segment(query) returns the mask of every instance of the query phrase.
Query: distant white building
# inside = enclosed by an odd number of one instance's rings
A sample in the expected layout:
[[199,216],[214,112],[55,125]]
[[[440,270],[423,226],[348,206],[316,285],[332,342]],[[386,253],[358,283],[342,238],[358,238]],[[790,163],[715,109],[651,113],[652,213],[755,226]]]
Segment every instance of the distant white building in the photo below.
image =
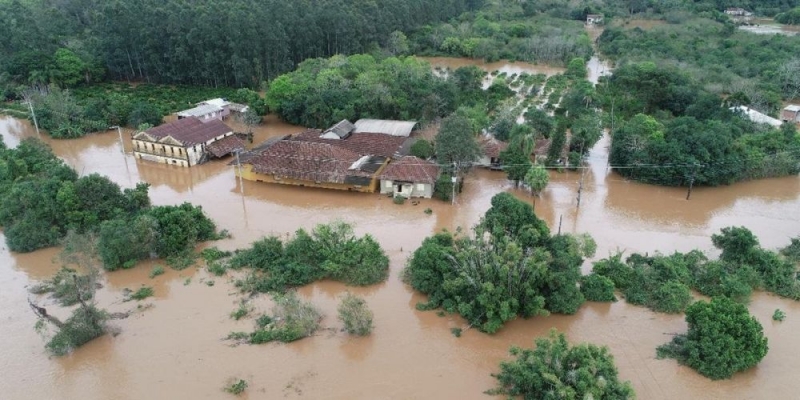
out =
[[781,113],[781,120],[788,122],[800,122],[800,105],[789,105],[784,108]]
[[208,104],[201,104],[196,107],[186,110],[181,111],[177,113],[178,119],[182,119],[194,117],[204,123],[215,120],[223,120],[224,109],[218,105]]
[[745,115],[752,121],[758,123],[766,124],[770,125],[774,127],[779,127],[782,125],[782,121],[771,117],[751,108],[744,106],[739,106],[729,108],[733,111],[740,111]]
[[603,22],[603,15],[601,14],[588,14],[586,18],[586,24],[588,25],[592,25],[599,24]]

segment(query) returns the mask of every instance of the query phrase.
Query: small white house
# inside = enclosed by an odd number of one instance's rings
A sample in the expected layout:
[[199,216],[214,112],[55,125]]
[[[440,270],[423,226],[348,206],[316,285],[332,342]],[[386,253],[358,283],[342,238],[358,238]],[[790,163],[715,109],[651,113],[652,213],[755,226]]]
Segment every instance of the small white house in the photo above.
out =
[[201,104],[196,107],[178,112],[177,115],[179,120],[187,118],[194,117],[204,123],[215,120],[221,121],[223,118],[223,108],[217,105],[209,104]]
[[800,122],[800,105],[789,105],[784,108],[781,113],[781,120],[788,122]]
[[345,139],[351,135],[356,129],[355,125],[346,119],[341,121],[324,131],[320,136],[320,138],[327,139]]
[[599,24],[603,22],[603,15],[601,14],[587,14],[586,20],[586,24],[588,25],[592,25]]
[[392,161],[379,176],[380,182],[380,194],[390,194],[395,197],[413,198],[411,197],[432,198],[435,183],[439,176],[440,169],[436,164],[413,156],[406,156],[396,160]]

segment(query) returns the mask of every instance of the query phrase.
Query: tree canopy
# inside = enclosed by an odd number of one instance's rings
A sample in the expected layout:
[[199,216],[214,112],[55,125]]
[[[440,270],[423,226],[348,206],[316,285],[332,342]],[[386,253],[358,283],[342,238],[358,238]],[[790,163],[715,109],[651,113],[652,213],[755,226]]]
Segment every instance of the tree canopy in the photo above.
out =
[[750,315],[746,307],[726,297],[714,297],[710,302],[700,301],[690,306],[686,312],[686,320],[689,326],[686,334],[677,336],[669,343],[659,347],[657,353],[659,358],[671,357],[696,370],[703,375],[715,380],[730,378],[733,374],[751,368],[760,362],[768,352],[768,343],[760,323]]
[[634,399],[635,395],[630,382],[620,382],[613,356],[607,347],[584,343],[572,346],[567,341],[564,334],[552,330],[547,338],[536,338],[534,349],[527,349],[512,347],[510,354],[516,358],[512,361],[503,361],[500,365],[501,373],[492,375],[498,379],[499,387],[488,392],[490,394],[499,394],[527,399],[576,399],[619,400]]

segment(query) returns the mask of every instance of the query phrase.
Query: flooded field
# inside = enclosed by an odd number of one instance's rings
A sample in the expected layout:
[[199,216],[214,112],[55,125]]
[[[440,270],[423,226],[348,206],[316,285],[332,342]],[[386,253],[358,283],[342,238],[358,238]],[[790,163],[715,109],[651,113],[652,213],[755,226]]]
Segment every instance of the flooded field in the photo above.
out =
[[[132,187],[141,180],[149,183],[154,204],[174,204],[188,201],[201,205],[220,228],[233,232],[233,238],[215,244],[224,249],[240,248],[266,234],[283,234],[338,218],[354,223],[358,234],[370,233],[383,245],[391,260],[391,275],[386,283],[366,288],[352,288],[326,281],[299,290],[326,314],[321,333],[295,343],[231,347],[222,339],[231,331],[252,329],[252,320],[233,321],[229,316],[241,297],[226,277],[214,277],[201,270],[170,271],[152,280],[147,276],[155,261],[131,269],[107,274],[98,296],[99,304],[111,311],[125,311],[136,306],[121,302],[123,289],[151,285],[156,289],[152,308],[115,322],[121,333],[115,337],[107,335],[62,358],[47,357],[42,339],[33,332],[35,317],[28,308],[26,286],[55,273],[57,249],[47,249],[28,254],[11,254],[3,244],[0,250],[0,332],[6,343],[0,358],[0,392],[3,399],[56,399],[227,398],[221,389],[229,378],[244,378],[250,383],[245,399],[305,398],[310,399],[482,399],[495,382],[491,376],[511,345],[528,346],[553,327],[565,332],[571,341],[587,341],[611,347],[623,380],[631,380],[639,399],[721,399],[792,398],[800,391],[798,345],[793,333],[800,330],[800,303],[756,293],[749,309],[763,325],[771,350],[758,367],[725,381],[711,381],[671,360],[655,360],[655,347],[687,328],[682,316],[662,315],[620,301],[612,304],[586,303],[576,315],[516,320],[493,337],[467,328],[461,338],[451,335],[450,327],[467,327],[459,317],[417,311],[414,304],[424,299],[398,280],[407,258],[425,237],[439,230],[473,226],[488,208],[492,195],[507,190],[526,200],[534,200],[505,179],[501,172],[474,170],[455,206],[434,200],[398,206],[384,196],[237,181],[226,159],[186,169],[136,161],[131,154],[122,154],[116,131],[74,140],[56,142],[42,135],[56,153],[82,174],[106,174],[123,187]],[[728,225],[744,225],[753,231],[767,248],[783,246],[800,233],[800,177],[761,180],[716,188],[696,188],[687,202],[685,189],[656,187],[629,182],[606,169],[608,138],[600,141],[589,156],[580,209],[575,205],[580,173],[552,173],[550,185],[536,202],[536,213],[555,230],[590,233],[598,243],[598,258],[613,252],[711,250],[709,235]],[[348,290],[364,296],[375,313],[375,332],[368,338],[350,338],[342,333],[334,315],[338,296]],[[8,146],[36,133],[26,121],[0,116],[0,132]],[[256,140],[303,130],[270,117],[256,132]],[[777,307],[789,314],[784,323],[775,323],[769,318]],[[266,297],[254,301],[259,311],[269,310]],[[61,317],[68,312],[44,302]],[[124,134],[125,148],[131,150],[130,134]],[[432,216],[422,212],[431,207]]]

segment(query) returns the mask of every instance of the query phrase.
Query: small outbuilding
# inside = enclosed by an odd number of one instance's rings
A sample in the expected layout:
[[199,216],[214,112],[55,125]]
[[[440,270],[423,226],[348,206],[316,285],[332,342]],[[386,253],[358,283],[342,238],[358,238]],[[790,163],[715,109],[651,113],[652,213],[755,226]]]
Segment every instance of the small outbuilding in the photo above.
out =
[[193,117],[204,123],[215,120],[222,121],[224,112],[223,108],[217,105],[211,104],[202,104],[193,108],[177,112],[178,120]]
[[781,113],[781,120],[787,122],[800,122],[800,105],[789,105],[784,108]]
[[411,197],[432,198],[434,187],[439,176],[440,170],[439,166],[432,162],[428,161],[412,156],[405,156],[390,163],[379,176],[380,182],[380,194],[390,194],[395,197],[413,198]]
[[480,143],[483,151],[483,156],[478,160],[478,164],[481,166],[492,169],[502,169],[500,154],[508,147],[507,143],[498,140],[494,138],[486,138]]
[[603,15],[601,14],[587,14],[586,19],[586,24],[589,25],[601,24],[603,21]]
[[334,140],[344,139],[348,138],[356,129],[355,125],[346,119],[341,121],[324,131],[319,137],[325,139],[336,139]]

